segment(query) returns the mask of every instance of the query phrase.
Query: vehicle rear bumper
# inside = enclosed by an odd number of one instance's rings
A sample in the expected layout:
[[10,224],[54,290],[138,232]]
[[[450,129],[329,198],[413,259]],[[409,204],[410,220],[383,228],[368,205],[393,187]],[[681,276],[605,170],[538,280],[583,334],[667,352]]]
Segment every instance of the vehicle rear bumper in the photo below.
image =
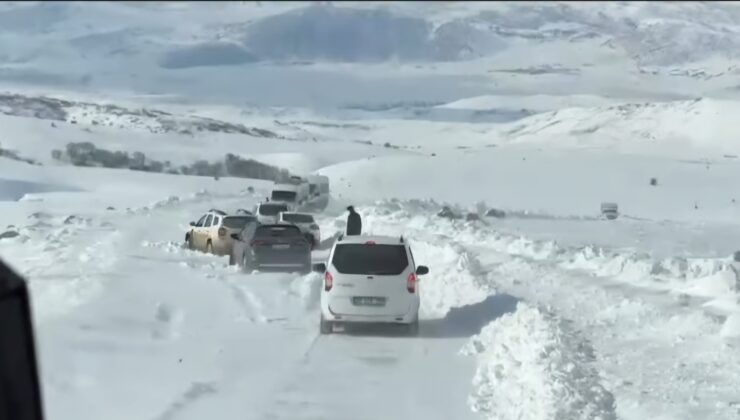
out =
[[346,314],[337,314],[332,311],[330,306],[325,304],[321,307],[323,316],[326,320],[347,323],[362,323],[366,324],[385,323],[409,324],[417,320],[419,308],[417,304],[413,306],[405,314],[378,314],[368,315]]
[[286,253],[271,253],[262,251],[253,254],[255,266],[259,269],[278,270],[288,270],[297,268],[300,269],[310,267],[311,263],[311,256],[309,248],[304,250],[306,251],[298,253],[294,252]]

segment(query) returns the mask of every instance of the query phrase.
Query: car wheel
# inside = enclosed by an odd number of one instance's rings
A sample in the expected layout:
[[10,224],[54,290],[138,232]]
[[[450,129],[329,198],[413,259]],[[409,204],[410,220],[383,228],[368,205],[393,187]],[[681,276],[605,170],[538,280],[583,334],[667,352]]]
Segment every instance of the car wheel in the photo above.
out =
[[212,244],[209,240],[209,242],[207,242],[206,251],[206,253],[212,254],[214,253]]
[[194,248],[193,240],[192,238],[192,234],[187,234],[186,237],[186,246],[189,250],[193,250]]
[[331,322],[324,319],[323,314],[320,319],[320,333],[323,334],[331,334],[333,331],[332,323]]

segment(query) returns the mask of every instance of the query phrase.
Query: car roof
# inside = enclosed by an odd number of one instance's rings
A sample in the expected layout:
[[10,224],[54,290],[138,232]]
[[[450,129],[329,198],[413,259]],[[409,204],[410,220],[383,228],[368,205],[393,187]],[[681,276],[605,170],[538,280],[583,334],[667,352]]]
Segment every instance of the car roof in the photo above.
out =
[[287,208],[287,204],[283,202],[275,202],[271,201],[269,202],[265,202],[259,203],[258,207],[269,206],[279,206],[283,207],[283,206]]
[[216,209],[211,209],[207,212],[212,213],[214,213],[220,215],[226,215],[226,213],[224,211]]
[[341,237],[336,243],[336,245],[347,244],[364,244],[370,241],[374,242],[379,245],[404,245],[406,241],[404,239],[402,242],[402,236],[368,235],[352,235]]

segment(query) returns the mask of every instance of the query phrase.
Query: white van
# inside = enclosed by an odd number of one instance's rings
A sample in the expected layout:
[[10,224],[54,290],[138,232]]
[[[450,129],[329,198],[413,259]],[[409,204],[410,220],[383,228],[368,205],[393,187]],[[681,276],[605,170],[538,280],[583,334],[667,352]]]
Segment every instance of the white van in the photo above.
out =
[[324,279],[320,300],[321,313],[320,330],[322,334],[332,333],[334,324],[363,323],[381,323],[403,325],[411,336],[418,332],[418,315],[420,304],[418,277],[427,274],[430,270],[424,265],[416,265],[411,249],[402,237],[374,236],[349,236],[337,239],[326,263],[314,264],[313,270],[323,275]]

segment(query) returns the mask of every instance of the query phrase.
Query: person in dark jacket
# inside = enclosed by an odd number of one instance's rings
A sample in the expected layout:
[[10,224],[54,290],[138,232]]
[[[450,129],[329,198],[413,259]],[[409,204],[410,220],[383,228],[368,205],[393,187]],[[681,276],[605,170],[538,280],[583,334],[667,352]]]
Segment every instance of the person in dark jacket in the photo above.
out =
[[351,235],[360,235],[362,228],[362,224],[360,215],[356,212],[353,206],[348,206],[347,209],[349,213],[347,221],[346,235],[350,236]]

